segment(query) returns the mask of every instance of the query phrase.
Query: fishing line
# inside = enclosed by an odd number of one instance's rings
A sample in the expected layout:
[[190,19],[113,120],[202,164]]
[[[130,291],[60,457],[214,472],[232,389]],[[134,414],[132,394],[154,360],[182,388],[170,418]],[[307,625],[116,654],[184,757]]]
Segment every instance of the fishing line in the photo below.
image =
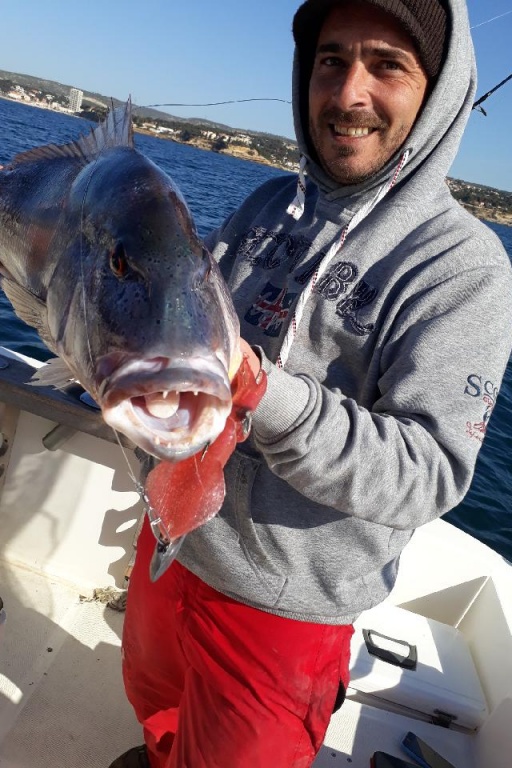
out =
[[126,462],[128,467],[128,473],[130,478],[134,484],[136,490],[143,501],[144,499],[144,491],[143,487],[140,482],[136,477],[127,455],[126,451],[120,439],[118,431],[112,427],[112,430]]
[[[217,102],[205,103],[166,103],[152,104],[136,107],[139,109],[167,107],[209,107],[233,104],[256,102],[277,102],[291,105],[292,101],[279,98],[265,97],[260,98],[254,98],[227,100]],[[473,26],[469,29],[474,30],[489,24],[506,16],[512,14],[512,9],[501,14]]]
[[471,27],[471,30],[477,29],[494,21],[504,17],[510,14],[512,14],[512,10],[510,10],[493,18],[492,18],[488,20]]
[[[92,351],[88,329],[88,322],[85,283],[84,259],[83,256],[84,251],[83,246],[84,218],[85,205],[89,189],[99,160],[108,148],[105,139],[109,124],[107,117],[107,121],[103,126],[103,144],[92,164],[91,172],[86,184],[83,196],[80,215],[80,266],[82,289],[81,294],[84,319],[84,325],[86,333],[87,346],[91,365],[94,366]],[[116,120],[114,106],[114,102],[111,100],[111,105],[110,118],[113,122],[111,129],[115,135],[116,129]],[[81,137],[83,140],[90,142],[93,138],[98,148],[98,139],[94,129],[88,136]]]
[[[291,105],[292,101],[280,98],[265,97],[259,98],[235,99],[206,103],[163,103],[143,105],[136,107],[136,109],[141,109],[167,107],[183,107],[187,108],[192,107],[211,107],[224,105],[245,103],[254,102],[276,102]],[[500,19],[508,15],[512,14],[512,9],[506,12],[471,27],[470,29],[474,30]]]
[[87,347],[91,365],[94,365],[92,351],[88,329],[88,322],[86,296],[85,285],[85,277],[83,251],[83,244],[84,216],[85,204],[90,184],[95,171],[92,170],[84,192],[81,209],[80,228],[80,263],[81,281],[82,289],[81,293],[82,303],[82,308],[84,319],[84,325],[86,333]]
[[278,98],[262,97],[264,98],[254,98],[229,100],[211,103],[196,104],[186,103],[174,103],[152,104],[137,108],[175,107],[206,107],[242,103],[268,101],[278,102],[288,104],[293,103],[290,101]]
[[113,429],[114,434],[128,466],[128,473],[144,506],[142,514],[139,518],[135,531],[133,543],[133,552],[125,574],[125,582],[129,583],[129,572],[135,561],[135,555],[136,543],[142,528],[143,520],[147,517],[151,530],[156,542],[156,547],[150,563],[150,577],[153,582],[162,575],[176,556],[187,534],[173,539],[164,521],[152,505],[147,495],[143,484],[136,478],[125,450],[122,444],[117,431]]
[[164,522],[160,516],[152,506],[145,490],[144,484],[136,477],[126,451],[120,439],[118,431],[112,427],[114,435],[123,455],[128,468],[128,474],[131,481],[133,482],[135,490],[144,506],[142,514],[139,519],[134,539],[134,547],[139,534],[144,517],[147,516],[151,527],[152,532],[161,550],[159,555],[164,556],[170,548],[168,557],[177,553],[185,536],[184,535],[173,541],[171,536]]

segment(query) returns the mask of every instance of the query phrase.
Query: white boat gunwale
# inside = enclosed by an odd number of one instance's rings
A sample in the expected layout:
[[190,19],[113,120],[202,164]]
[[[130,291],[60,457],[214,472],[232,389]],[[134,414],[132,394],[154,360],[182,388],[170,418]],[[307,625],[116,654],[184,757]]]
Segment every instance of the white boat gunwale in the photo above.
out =
[[[0,356],[7,356],[8,366],[0,371],[0,428],[5,438],[0,453],[0,529],[5,533],[0,544],[0,594],[4,600],[8,620],[0,626],[0,764],[5,768],[105,768],[116,755],[141,740],[141,732],[123,693],[120,658],[122,616],[89,599],[95,587],[122,587],[141,504],[126,467],[126,458],[110,429],[102,421],[100,413],[77,400],[78,389],[65,392],[28,385],[33,368],[29,358],[0,349]],[[356,688],[350,686],[346,703],[333,718],[314,768],[351,764],[351,768],[367,768],[371,754],[378,749],[406,758],[399,745],[406,730],[413,730],[459,768],[509,768],[512,737],[512,565],[483,544],[440,519],[419,529],[402,555],[399,578],[388,604],[459,630],[474,659],[490,715],[479,729],[443,728],[417,713],[390,703],[384,689],[364,701]],[[138,465],[128,444],[125,450],[135,473]],[[61,428],[62,441],[44,440]]]

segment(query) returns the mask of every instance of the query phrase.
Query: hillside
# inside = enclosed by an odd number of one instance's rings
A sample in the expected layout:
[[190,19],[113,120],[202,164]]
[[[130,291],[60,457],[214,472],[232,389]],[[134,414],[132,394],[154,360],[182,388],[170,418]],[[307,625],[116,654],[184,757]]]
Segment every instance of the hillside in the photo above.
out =
[[[159,137],[190,144],[205,149],[221,152],[292,171],[297,168],[298,160],[297,144],[291,140],[270,134],[233,128],[217,122],[194,118],[186,119],[149,107],[133,105],[133,118],[136,129]],[[0,70],[0,95],[5,96],[17,87],[23,89],[23,100],[58,109],[68,111],[70,90],[72,86],[23,74]],[[122,105],[126,101],[81,89],[83,93],[82,110],[79,115],[87,119],[98,120],[102,118],[110,107]]]
[[449,187],[454,197],[469,211],[478,218],[512,227],[512,193],[485,186],[454,179],[447,179]]
[[[297,171],[299,156],[296,142],[289,139],[271,134],[233,128],[216,122],[194,118],[186,119],[153,108],[133,106],[135,129],[140,132],[181,143],[187,143],[201,149],[218,152],[269,165],[288,171]],[[456,179],[448,178],[447,183],[454,197],[468,210],[478,218],[506,225],[512,226],[512,193]],[[0,95],[6,96],[18,87],[20,99],[29,103],[69,112],[69,94],[71,86],[27,75],[0,70]],[[90,120],[100,120],[111,106],[121,105],[125,101],[84,90],[81,116]]]

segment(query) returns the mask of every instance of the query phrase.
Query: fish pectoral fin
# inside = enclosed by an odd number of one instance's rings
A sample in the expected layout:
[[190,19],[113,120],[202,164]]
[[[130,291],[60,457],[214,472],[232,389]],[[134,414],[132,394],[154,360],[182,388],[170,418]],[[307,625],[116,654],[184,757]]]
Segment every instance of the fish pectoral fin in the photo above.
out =
[[14,279],[9,271],[5,265],[0,261],[0,286],[1,284],[1,279],[12,280]]
[[76,381],[75,375],[62,358],[56,357],[47,361],[47,364],[36,370],[29,383],[33,386],[51,386],[58,389],[64,388],[69,385],[71,381]]
[[45,302],[30,291],[13,280],[7,279],[4,277],[1,282],[1,286],[6,296],[10,301],[15,312],[18,317],[37,331],[42,341],[52,350],[53,344],[47,325],[47,310]]

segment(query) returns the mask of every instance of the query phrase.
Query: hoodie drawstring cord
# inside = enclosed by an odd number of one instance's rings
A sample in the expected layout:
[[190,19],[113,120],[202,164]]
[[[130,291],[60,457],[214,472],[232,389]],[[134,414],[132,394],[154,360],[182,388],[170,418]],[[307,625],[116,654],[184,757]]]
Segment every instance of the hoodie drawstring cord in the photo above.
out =
[[301,155],[300,160],[296,196],[293,202],[288,206],[287,213],[290,214],[297,221],[302,217],[305,207],[305,198],[306,188],[305,171],[307,160],[305,156]]
[[[406,150],[402,155],[391,181],[383,184],[373,199],[361,207],[343,229],[339,238],[331,247],[298,298],[297,304],[283,341],[279,355],[276,361],[277,367],[283,368],[286,363],[304,313],[305,306],[316,285],[333,259],[341,250],[349,233],[360,224],[397,183],[400,174],[407,163],[411,154],[410,150]],[[305,190],[305,158],[301,157],[297,196],[287,211],[297,220],[301,217],[304,210]]]

